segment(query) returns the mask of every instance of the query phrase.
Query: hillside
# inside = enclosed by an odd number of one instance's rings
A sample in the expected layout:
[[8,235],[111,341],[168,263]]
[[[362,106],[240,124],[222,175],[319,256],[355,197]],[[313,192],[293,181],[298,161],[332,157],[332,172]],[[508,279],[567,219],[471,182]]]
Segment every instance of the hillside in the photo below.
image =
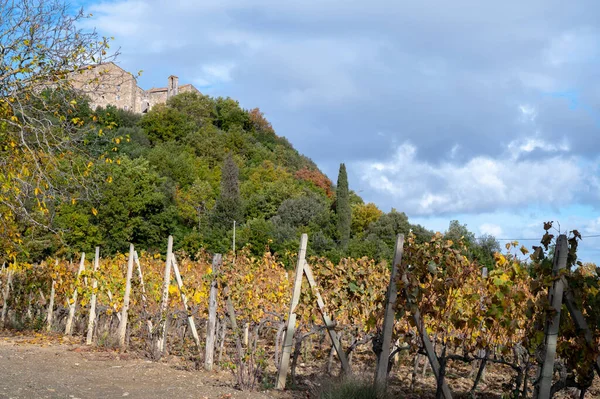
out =
[[90,110],[84,99],[78,99],[77,115],[90,130],[85,150],[98,161],[86,182],[71,193],[72,200],[57,203],[51,213],[52,231],[58,233],[58,240],[50,233],[29,224],[23,224],[24,252],[32,260],[56,253],[90,252],[98,244],[106,255],[125,250],[129,242],[151,251],[165,252],[167,235],[174,235],[176,250],[183,250],[192,255],[203,249],[212,252],[226,252],[232,248],[234,219],[236,223],[236,249],[248,245],[255,254],[262,254],[266,247],[284,258],[296,252],[300,233],[309,233],[309,254],[325,256],[335,261],[344,256],[390,259],[396,234],[414,231],[421,240],[428,240],[432,233],[420,226],[410,224],[405,214],[394,210],[386,215],[373,204],[366,204],[351,190],[349,197],[351,213],[350,238],[346,245],[341,244],[336,207],[336,188],[311,160],[297,152],[287,140],[277,134],[258,109],[246,110],[230,98],[214,98],[194,93],[183,93],[155,107],[144,117],[110,107]]

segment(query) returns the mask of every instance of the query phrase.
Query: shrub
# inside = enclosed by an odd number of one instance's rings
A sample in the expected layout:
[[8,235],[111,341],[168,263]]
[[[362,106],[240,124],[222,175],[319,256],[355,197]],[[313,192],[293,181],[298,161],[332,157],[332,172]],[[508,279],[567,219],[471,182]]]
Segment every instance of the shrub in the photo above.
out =
[[313,393],[312,397],[323,399],[385,399],[387,396],[383,388],[375,387],[371,381],[356,379],[345,379],[335,382],[330,382],[326,383]]

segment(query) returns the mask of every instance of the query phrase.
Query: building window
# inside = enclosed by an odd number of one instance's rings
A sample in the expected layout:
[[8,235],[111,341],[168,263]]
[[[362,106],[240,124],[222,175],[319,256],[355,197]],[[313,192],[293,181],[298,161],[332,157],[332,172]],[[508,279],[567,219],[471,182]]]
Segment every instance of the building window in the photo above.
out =
[[117,101],[120,100],[120,96],[118,95],[116,95],[116,99]]
[[121,85],[117,85],[117,91],[121,91],[120,90]]
[[126,111],[128,110],[128,106],[126,104],[124,107],[125,112]]

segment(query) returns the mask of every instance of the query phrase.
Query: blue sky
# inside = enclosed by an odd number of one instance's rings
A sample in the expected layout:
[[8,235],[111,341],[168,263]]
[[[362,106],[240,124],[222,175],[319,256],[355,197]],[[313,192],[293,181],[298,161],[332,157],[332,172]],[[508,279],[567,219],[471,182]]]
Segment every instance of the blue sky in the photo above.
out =
[[[541,236],[543,221],[559,221],[563,232],[576,228],[586,235],[600,234],[600,167],[600,21],[600,2],[589,0],[571,2],[544,0],[485,2],[478,0],[433,1],[247,0],[117,0],[85,3],[86,9],[95,15],[86,24],[115,39],[121,50],[120,65],[133,72],[142,70],[141,87],[166,86],[167,75],[178,75],[181,83],[192,83],[208,95],[235,97],[246,108],[260,107],[280,135],[286,136],[298,150],[312,158],[334,182],[340,161],[347,164],[351,188],[386,211],[394,208],[406,212],[410,219],[434,230],[445,230],[450,220],[458,219],[477,234],[491,233],[501,238],[529,238]],[[600,263],[600,238],[587,238],[581,244],[581,259]]]

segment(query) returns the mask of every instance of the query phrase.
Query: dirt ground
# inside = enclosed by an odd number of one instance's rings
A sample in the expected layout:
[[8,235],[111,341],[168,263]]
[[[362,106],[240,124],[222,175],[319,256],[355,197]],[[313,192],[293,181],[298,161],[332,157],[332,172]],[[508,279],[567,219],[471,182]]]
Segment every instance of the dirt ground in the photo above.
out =
[[[309,397],[309,392],[328,379],[321,365],[299,363],[297,388],[289,391],[242,392],[234,388],[234,379],[230,371],[205,372],[196,370],[193,364],[176,356],[170,356],[160,362],[152,362],[134,352],[122,352],[95,347],[88,347],[82,344],[81,337],[68,337],[30,333],[18,333],[0,330],[0,398],[28,399],[33,398],[63,398],[67,399],[108,398],[144,398],[247,399],[304,399]],[[390,396],[404,399],[435,398],[435,380],[433,375],[419,376],[414,387],[409,389],[412,367],[401,363],[393,372],[390,381]],[[510,379],[510,370],[490,366],[488,381],[481,384],[481,393],[476,394],[479,399],[501,399],[503,390],[502,385]],[[470,373],[468,367],[456,364],[448,374],[448,382],[457,398],[467,398],[473,380],[464,377]],[[354,370],[360,375],[371,377],[373,372],[367,355],[364,360],[356,363]],[[586,394],[585,399],[600,398],[600,379],[596,378],[592,387]],[[564,391],[557,395],[557,399],[568,399],[579,396]],[[365,367],[362,371],[359,363]]]
[[271,392],[242,392],[233,388],[233,378],[230,372],[220,371],[208,372],[185,369],[190,366],[183,364],[175,358],[171,358],[167,361],[158,363],[137,357],[133,354],[121,353],[114,351],[100,351],[81,345],[79,338],[71,340],[59,337],[49,340],[47,336],[9,336],[5,334],[0,336],[0,398],[66,398],[70,399],[105,398],[176,398],[217,399],[236,398],[243,399],[290,398],[287,393]]

